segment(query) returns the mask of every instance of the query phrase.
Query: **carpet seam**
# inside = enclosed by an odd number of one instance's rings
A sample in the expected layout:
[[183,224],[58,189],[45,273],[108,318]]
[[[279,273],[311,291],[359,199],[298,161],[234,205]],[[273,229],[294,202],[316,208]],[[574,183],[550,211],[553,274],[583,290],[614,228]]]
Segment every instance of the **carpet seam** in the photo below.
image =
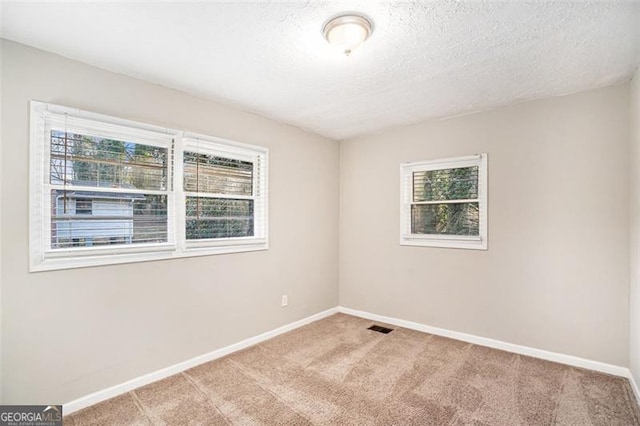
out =
[[[378,342],[377,341],[375,345],[373,345],[371,349],[375,348],[384,338],[384,336],[375,336],[379,339]],[[309,363],[303,364],[304,369],[305,368],[307,368],[312,364],[318,360],[314,359],[313,359],[308,362]],[[325,340],[329,339],[332,337],[330,336],[326,336]]]
[[286,359],[286,360],[296,364],[297,366],[302,368],[306,368],[305,364],[301,363],[294,359],[293,360],[282,356],[276,352],[265,346],[262,343],[255,346],[256,347],[261,347],[259,348],[268,352],[277,357],[281,357]]
[[[515,354],[513,364],[514,372],[513,376],[513,380],[511,384],[513,401],[517,403],[518,399],[518,383],[517,379],[520,371],[522,360],[522,355],[518,354]],[[516,412],[520,418],[519,412]]]
[[[349,368],[345,373],[342,378],[342,383],[344,383],[344,381],[349,375],[355,366],[359,363],[370,353],[379,345],[384,341],[384,336],[379,336],[377,342],[371,346],[367,352],[365,352],[363,356],[355,361]],[[360,342],[357,346],[361,346]],[[338,348],[342,349],[342,346]],[[305,367],[306,368],[309,366]]]
[[[196,391],[202,394],[211,407],[215,409],[225,421],[229,425],[233,425],[233,423],[218,407],[211,398],[208,393],[204,391],[196,381],[185,371],[180,373],[178,373],[184,376],[188,383],[196,389]],[[202,365],[209,364],[206,363]]]
[[150,409],[142,402],[134,391],[129,392],[129,393],[134,401],[134,404],[140,409],[147,420],[153,425],[162,424],[162,422],[154,416]]
[[[409,386],[403,391],[395,392],[397,385],[397,383],[394,387],[394,391],[392,391],[391,395],[396,395],[394,396],[399,397],[413,391],[418,385],[417,384],[413,386]],[[423,348],[417,356],[418,360],[422,354],[428,350],[429,344],[433,339],[434,335],[430,334],[426,334],[427,338],[424,344]],[[411,366],[411,370],[417,373],[420,373],[420,370],[416,366],[415,360]],[[409,369],[404,373],[409,375]],[[422,383],[424,382],[419,382]]]
[[[455,371],[452,375],[450,380],[447,382],[450,384],[455,382],[457,377],[464,368],[472,350],[475,344],[469,343],[466,347],[462,354],[461,364]],[[454,417],[448,422],[448,425],[452,425],[455,417],[457,416],[460,417],[461,415],[456,412],[456,416],[452,416]],[[446,396],[451,400],[451,395],[450,393]]]
[[300,412],[285,401],[280,398],[281,397],[269,389],[264,387],[257,379],[245,372],[241,365],[235,361],[229,359],[229,361],[232,365],[237,370],[244,376],[255,383],[258,387],[267,393],[271,395],[277,400],[287,407],[293,412],[312,425],[314,424],[307,416]]
[[562,381],[562,385],[560,390],[558,394],[558,399],[554,402],[556,402],[552,415],[551,420],[551,424],[553,425],[557,424],[558,412],[560,406],[560,402],[565,389],[568,378],[568,376],[571,372],[570,368],[569,368],[564,371]]

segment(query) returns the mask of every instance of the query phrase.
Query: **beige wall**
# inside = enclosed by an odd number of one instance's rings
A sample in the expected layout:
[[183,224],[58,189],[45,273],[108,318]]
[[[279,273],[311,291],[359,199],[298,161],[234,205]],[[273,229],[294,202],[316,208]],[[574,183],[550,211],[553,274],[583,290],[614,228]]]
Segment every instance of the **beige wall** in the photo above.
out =
[[[3,400],[3,385],[2,362],[2,350],[3,346],[2,341],[2,243],[1,245],[2,237],[2,227],[0,226],[0,404]],[[3,56],[2,53],[3,45],[0,41],[0,224],[2,220],[2,190],[1,192],[2,184],[2,107],[2,101],[1,103],[2,95],[2,60]],[[2,4],[0,4],[0,23],[2,18]]]
[[631,133],[630,137],[631,143],[631,190],[630,194],[631,206],[631,268],[630,273],[631,277],[630,296],[630,368],[635,380],[636,384],[640,385],[640,70],[637,70],[631,84]]
[[[405,127],[341,143],[340,302],[343,306],[457,331],[627,367],[629,359],[629,201],[629,84],[574,95],[526,103],[458,118]],[[467,155],[488,152],[489,197],[488,204],[489,251],[399,246],[399,166],[401,162]]]
[[[378,135],[338,143],[266,119],[10,42],[1,43],[2,50],[0,204],[8,207],[0,217],[3,403],[66,403],[73,399],[230,344],[340,304],[344,306],[500,340],[624,366],[631,364],[638,380],[640,313],[632,302],[631,348],[629,352],[629,269],[633,277],[632,300],[638,302],[637,238],[638,222],[629,220],[640,212],[636,188],[640,187],[639,79],[636,74],[630,98],[627,85],[523,104],[458,118],[391,130]],[[35,99],[170,127],[206,133],[270,148],[270,251],[28,274],[28,101]],[[488,152],[489,156],[489,251],[399,246],[399,166],[401,162]],[[629,183],[629,101],[636,102],[632,122],[632,187]],[[280,308],[280,295],[289,295],[289,308]],[[340,230],[338,295],[338,224]]]
[[[2,113],[3,125],[2,204],[9,207],[2,214],[2,323],[4,403],[32,404],[66,403],[74,399],[275,328],[337,305],[338,186],[339,152],[337,143],[270,120],[208,102],[182,93],[109,72],[11,42],[4,42],[2,64]],[[33,99],[55,103],[159,125],[199,132],[270,148],[270,249],[266,251],[28,274],[28,102]],[[281,294],[289,295],[289,307],[281,308]]]

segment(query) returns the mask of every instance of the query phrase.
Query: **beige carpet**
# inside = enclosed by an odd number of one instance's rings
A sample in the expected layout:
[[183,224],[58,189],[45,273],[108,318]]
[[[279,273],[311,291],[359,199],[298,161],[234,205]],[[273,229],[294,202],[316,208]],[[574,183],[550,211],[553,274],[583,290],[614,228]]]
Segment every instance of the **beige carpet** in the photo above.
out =
[[640,425],[640,413],[626,379],[593,372],[396,327],[389,335],[367,330],[374,322],[342,314],[337,314],[224,358],[200,366],[65,417],[65,425],[221,424],[258,425],[466,425]]

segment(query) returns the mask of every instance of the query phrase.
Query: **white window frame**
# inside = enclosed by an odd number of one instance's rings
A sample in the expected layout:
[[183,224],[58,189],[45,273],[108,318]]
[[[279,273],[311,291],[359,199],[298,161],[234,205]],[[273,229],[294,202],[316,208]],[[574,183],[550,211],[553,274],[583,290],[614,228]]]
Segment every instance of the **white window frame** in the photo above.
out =
[[[488,196],[487,183],[487,153],[477,155],[404,163],[400,167],[400,192],[401,196],[400,205],[401,218],[400,223],[400,245],[484,250],[488,249],[487,240],[488,231],[487,226],[487,200]],[[459,168],[478,166],[478,188],[479,218],[479,236],[428,234],[411,234],[411,207],[413,200],[413,172]],[[463,200],[469,202],[473,200]]]
[[[187,257],[252,251],[268,249],[268,149],[261,147],[137,122],[38,101],[31,101],[30,132],[29,232],[30,268],[32,272]],[[49,171],[50,163],[50,123],[62,120],[73,123],[67,130],[80,133],[89,132],[116,139],[149,144],[168,148],[169,167],[167,187],[167,242],[129,245],[88,247],[61,249],[51,249],[51,220]],[[252,237],[213,239],[191,244],[185,240],[185,195],[183,189],[183,148],[192,138],[197,138],[203,146],[219,155],[243,155],[247,158],[260,158],[260,173],[254,176],[254,184],[260,194],[257,213],[254,207],[254,229],[260,230]],[[123,189],[123,192],[131,193],[132,189]],[[97,190],[92,187],[76,189]],[[160,192],[141,190],[137,192]],[[119,192],[116,188],[109,192]]]
[[[176,180],[174,185],[180,205],[179,211],[181,215],[179,233],[183,251],[191,253],[205,250],[209,252],[228,252],[232,247],[234,251],[246,251],[268,249],[267,226],[268,199],[267,186],[267,166],[268,150],[264,148],[200,134],[185,132],[176,145],[176,154],[174,158],[176,163]],[[216,239],[188,240],[186,236],[186,196],[196,196],[198,192],[189,192],[184,190],[183,177],[183,154],[186,151],[252,162],[254,166],[253,181],[254,194],[250,197],[230,196],[226,198],[244,198],[254,200],[254,237],[220,238]]]

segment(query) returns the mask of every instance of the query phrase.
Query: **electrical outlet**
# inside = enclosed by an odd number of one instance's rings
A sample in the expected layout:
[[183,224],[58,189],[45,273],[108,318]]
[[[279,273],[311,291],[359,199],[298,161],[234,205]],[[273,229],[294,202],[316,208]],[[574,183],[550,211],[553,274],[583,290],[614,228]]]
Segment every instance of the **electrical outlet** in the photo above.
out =
[[287,295],[283,295],[282,298],[282,307],[284,307],[288,306],[288,297]]

